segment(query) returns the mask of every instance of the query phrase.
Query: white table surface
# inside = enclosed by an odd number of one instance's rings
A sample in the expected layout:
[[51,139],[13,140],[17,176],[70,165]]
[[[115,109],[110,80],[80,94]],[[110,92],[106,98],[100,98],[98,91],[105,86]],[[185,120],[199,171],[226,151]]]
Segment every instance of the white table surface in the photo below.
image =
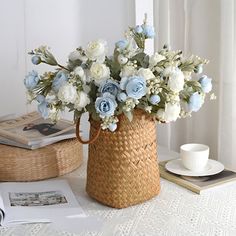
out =
[[[19,226],[12,228],[0,228],[0,235],[23,236],[52,236],[56,235],[69,236],[73,235],[84,236],[160,236],[196,236],[236,236],[236,182],[228,185],[205,192],[201,196],[161,178],[161,190],[160,194],[151,200],[141,204],[124,209],[113,209],[98,203],[89,197],[85,192],[86,174],[86,160],[83,165],[75,171],[63,177],[68,180],[82,207],[88,216],[101,221],[100,227],[92,230],[88,227],[87,230],[74,234],[67,231],[63,231],[54,229],[49,225],[37,224]],[[169,152],[165,149],[159,147],[159,160],[164,160],[178,157],[177,153]],[[82,225],[78,223],[78,229]]]

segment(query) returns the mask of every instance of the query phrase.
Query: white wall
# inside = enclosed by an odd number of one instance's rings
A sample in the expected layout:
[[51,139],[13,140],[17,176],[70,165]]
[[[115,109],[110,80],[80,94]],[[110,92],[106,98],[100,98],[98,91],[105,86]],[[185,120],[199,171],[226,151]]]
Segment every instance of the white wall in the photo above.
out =
[[27,54],[30,50],[42,45],[46,45],[50,46],[52,51],[61,63],[65,63],[68,54],[80,45],[85,46],[88,41],[95,39],[102,38],[107,40],[110,47],[110,52],[112,52],[114,43],[118,40],[123,37],[123,33],[129,25],[134,25],[135,20],[134,7],[134,0],[100,0],[98,1],[90,0],[0,0],[0,74],[0,116],[6,114],[11,113],[22,114],[35,108],[26,104],[26,97],[23,82],[26,73],[33,68],[41,72],[49,68],[44,65],[35,66],[31,64],[30,58]]

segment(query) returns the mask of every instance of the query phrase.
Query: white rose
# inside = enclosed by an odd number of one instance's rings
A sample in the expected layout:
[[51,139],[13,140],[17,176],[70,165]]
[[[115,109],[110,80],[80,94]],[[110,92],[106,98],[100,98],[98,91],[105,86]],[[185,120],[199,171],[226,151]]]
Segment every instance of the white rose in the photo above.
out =
[[96,63],[93,63],[90,69],[90,76],[91,76],[93,80],[94,78],[95,83],[99,84],[106,79],[108,79],[110,76],[110,69],[104,64],[99,63],[95,62]]
[[156,52],[154,55],[150,56],[149,61],[149,67],[152,68],[159,62],[165,59],[166,59],[166,57]]
[[104,62],[105,58],[105,55],[107,51],[107,45],[106,41],[100,40],[95,41],[89,42],[85,51],[86,56],[91,60],[101,62],[101,63]]
[[147,80],[154,78],[155,78],[155,76],[149,68],[140,68],[138,71],[138,75],[141,77],[145,78]]
[[88,58],[86,56],[82,55],[81,54],[78,50],[74,50],[76,51],[71,52],[68,57],[70,61],[82,60],[80,61],[85,62],[86,62]]
[[61,87],[60,88],[58,94],[58,96],[59,100],[60,100],[65,103],[74,103],[76,100],[77,96],[77,92],[76,87],[75,87],[71,84],[69,83],[67,83]]
[[176,121],[179,116],[181,110],[180,105],[181,104],[176,103],[176,104],[167,103],[165,106],[165,118],[166,122]]
[[184,75],[182,71],[178,69],[176,69],[174,73],[171,74],[169,78],[168,85],[173,92],[181,92],[179,91],[183,90],[184,84]]
[[81,91],[78,95],[78,96],[75,102],[75,108],[79,111],[81,111],[86,105],[90,103],[90,100],[87,94],[83,91]]
[[134,66],[129,65],[125,65],[121,70],[120,75],[120,77],[129,77],[136,74],[137,71],[136,70]]
[[178,103],[174,104],[168,103],[165,106],[165,110],[161,109],[159,109],[157,113],[157,117],[162,121],[167,122],[167,123],[172,121],[176,121],[180,114],[181,108],[180,109],[180,104]]

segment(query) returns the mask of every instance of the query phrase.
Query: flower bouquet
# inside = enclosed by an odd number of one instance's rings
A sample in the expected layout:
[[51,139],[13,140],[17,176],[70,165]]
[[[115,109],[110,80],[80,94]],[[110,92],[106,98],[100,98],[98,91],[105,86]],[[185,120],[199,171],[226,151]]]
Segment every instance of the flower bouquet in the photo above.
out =
[[[144,24],[129,28],[125,35],[125,39],[116,42],[113,55],[107,56],[107,44],[104,40],[90,41],[84,50],[81,46],[71,53],[66,65],[60,65],[46,46],[42,46],[30,52],[32,56],[32,63],[36,65],[43,63],[54,66],[55,70],[40,75],[35,71],[30,72],[24,80],[28,93],[30,101],[36,100],[38,104],[38,110],[44,118],[50,118],[56,122],[60,117],[60,112],[66,108],[74,114],[74,118],[77,123],[77,136],[82,143],[90,143],[89,150],[87,189],[88,194],[104,204],[120,208],[139,203],[156,195],[159,191],[159,177],[156,152],[156,132],[155,121],[167,123],[188,116],[199,110],[204,102],[205,97],[212,89],[211,79],[207,75],[202,75],[203,65],[209,62],[197,56],[184,57],[182,51],[171,51],[166,45],[159,51],[151,55],[145,54],[145,41],[155,36],[154,28],[148,25],[145,18]],[[83,141],[79,136],[79,119],[84,112],[89,112],[91,125],[89,141]]]

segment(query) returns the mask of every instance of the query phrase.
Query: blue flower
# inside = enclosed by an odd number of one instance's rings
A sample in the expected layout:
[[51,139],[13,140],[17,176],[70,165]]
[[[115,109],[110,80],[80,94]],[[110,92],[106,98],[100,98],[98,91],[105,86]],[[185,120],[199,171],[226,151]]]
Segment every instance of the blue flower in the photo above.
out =
[[128,78],[126,84],[122,86],[125,86],[125,90],[128,96],[128,97],[136,99],[140,99],[141,98],[146,94],[147,90],[146,85],[146,81],[143,77],[137,76],[133,76]]
[[136,33],[142,33],[143,31],[143,30],[142,26],[138,25],[137,25],[134,30],[135,30]]
[[120,93],[118,93],[117,98],[120,102],[124,102],[127,98],[127,97],[126,93],[122,92]]
[[41,58],[40,57],[35,55],[35,56],[32,57],[31,60],[34,65],[37,65],[41,63]]
[[190,96],[188,106],[190,111],[192,111],[196,112],[200,109],[202,105],[204,100],[203,99],[202,95],[197,92],[194,93]]
[[64,72],[60,71],[56,74],[56,75],[52,83],[52,89],[56,92],[58,92],[60,88],[61,87],[68,81],[68,77],[66,76]]
[[102,97],[98,97],[95,102],[95,107],[98,114],[99,112],[100,117],[102,118],[107,116],[108,117],[114,115],[115,110],[117,106],[117,104],[115,100],[115,97],[109,93],[105,93],[101,95],[103,96]]
[[213,79],[206,77],[208,76],[204,75],[199,79],[200,85],[201,83],[201,87],[203,91],[203,92],[208,93],[212,90],[212,84],[211,80]]
[[117,124],[115,123],[111,123],[108,128],[109,128],[110,131],[113,132],[117,129]]
[[49,110],[48,103],[45,101],[44,101],[38,105],[38,110],[41,115],[44,119],[47,119],[49,116]]
[[37,85],[40,78],[39,77],[37,72],[33,70],[32,72],[28,72],[30,73],[25,77],[24,82],[26,88],[30,90],[34,89]]
[[106,93],[107,92],[115,96],[117,96],[118,90],[119,90],[119,86],[118,83],[110,79],[108,79],[101,83],[100,87],[99,87],[98,91],[102,93]]
[[153,38],[155,35],[155,31],[153,26],[148,25],[144,24],[143,26],[142,24],[143,32],[146,38]]
[[116,48],[117,47],[123,50],[124,49],[128,46],[128,41],[124,39],[122,40],[118,40],[120,41],[116,42],[115,46],[116,44]]
[[153,105],[157,105],[160,101],[160,96],[158,95],[152,95],[149,99],[150,103]]

